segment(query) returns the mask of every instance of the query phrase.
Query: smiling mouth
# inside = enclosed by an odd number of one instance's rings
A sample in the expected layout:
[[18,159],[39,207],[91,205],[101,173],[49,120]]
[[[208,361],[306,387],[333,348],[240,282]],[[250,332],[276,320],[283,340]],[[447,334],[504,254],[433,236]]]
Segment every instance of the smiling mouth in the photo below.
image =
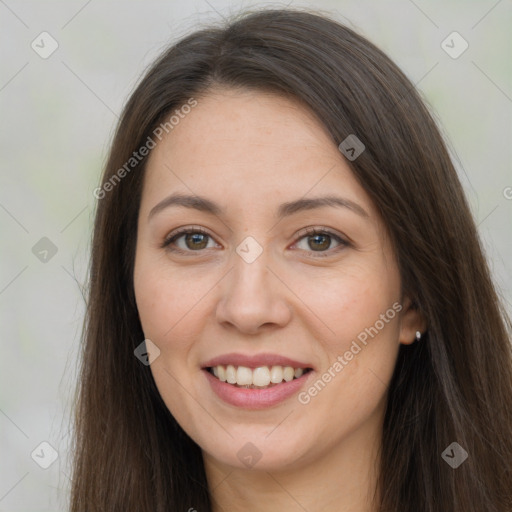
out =
[[276,386],[284,382],[288,382],[297,379],[310,372],[313,368],[294,368],[290,366],[263,366],[252,369],[248,367],[231,365],[218,365],[213,367],[207,367],[206,370],[219,380],[235,387],[250,389],[264,389]]

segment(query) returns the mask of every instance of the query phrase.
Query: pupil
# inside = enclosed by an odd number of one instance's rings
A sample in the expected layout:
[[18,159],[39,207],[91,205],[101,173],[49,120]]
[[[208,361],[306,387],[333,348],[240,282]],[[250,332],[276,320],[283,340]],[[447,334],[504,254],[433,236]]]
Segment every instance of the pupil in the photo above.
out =
[[[329,245],[328,236],[329,235],[325,235],[319,234],[317,235],[313,235],[312,237],[315,241],[314,243],[319,240],[317,239],[323,239],[324,241],[323,245],[322,243],[320,248],[317,244],[317,246],[316,248],[325,249],[327,249]],[[311,243],[310,246],[313,250],[314,248],[314,247],[311,246]]]
[[[192,248],[202,248],[206,247],[206,244],[204,244],[204,240],[206,239],[206,235],[205,235],[201,233],[194,233],[192,234],[188,234],[186,237],[186,241],[189,242],[192,238],[193,242]],[[202,241],[204,245],[200,245],[201,243]],[[197,242],[200,242],[198,246]]]

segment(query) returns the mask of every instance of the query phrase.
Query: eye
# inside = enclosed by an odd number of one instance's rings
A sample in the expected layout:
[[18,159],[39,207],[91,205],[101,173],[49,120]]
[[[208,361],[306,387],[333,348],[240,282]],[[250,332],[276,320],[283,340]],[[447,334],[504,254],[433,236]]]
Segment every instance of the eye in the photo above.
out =
[[[204,249],[212,248],[216,246],[211,235],[207,231],[200,227],[183,227],[173,232],[168,235],[160,247],[173,252],[184,254],[189,254],[193,252],[200,252]],[[328,256],[350,245],[347,241],[328,229],[317,227],[303,229],[300,233],[299,242],[295,242],[294,246],[298,246],[299,249],[317,253],[329,253],[327,254],[318,254],[313,257],[323,257]],[[339,244],[333,251],[330,251],[333,239]],[[299,246],[302,240],[306,240],[306,247]],[[210,240],[214,245],[207,245]],[[182,240],[181,244],[177,243]]]
[[[174,252],[183,253],[197,252],[210,247],[208,247],[208,239],[213,240],[211,236],[207,231],[200,227],[190,228],[192,227],[184,227],[186,228],[181,228],[171,233],[164,241],[161,247]],[[183,243],[181,246],[177,243],[181,239],[183,239]]]
[[[325,228],[312,227],[314,228],[307,228],[302,231],[303,236],[294,245],[299,247],[302,250],[310,251],[318,253],[324,253],[328,252],[328,254],[318,254],[313,257],[323,257],[331,255],[332,252],[336,252],[350,245],[349,243],[338,235]],[[332,241],[334,239],[339,244],[335,250],[330,252]],[[302,240],[306,240],[305,247],[300,247],[299,245]]]

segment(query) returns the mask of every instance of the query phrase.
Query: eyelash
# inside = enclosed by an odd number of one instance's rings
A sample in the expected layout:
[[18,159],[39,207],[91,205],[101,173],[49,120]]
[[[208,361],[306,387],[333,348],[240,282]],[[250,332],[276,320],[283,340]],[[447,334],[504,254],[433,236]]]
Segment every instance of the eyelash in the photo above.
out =
[[[299,237],[294,245],[303,238],[305,238],[317,235],[328,235],[337,241],[341,245],[336,248],[323,251],[310,251],[316,253],[314,258],[331,256],[333,254],[346,247],[350,246],[349,242],[327,228],[319,227],[309,227],[302,230],[298,233]],[[194,251],[192,250],[185,250],[171,246],[171,244],[185,234],[193,234],[200,233],[205,235],[212,239],[214,238],[204,229],[200,227],[185,227],[179,229],[167,236],[160,248],[164,248],[169,251],[189,256],[190,253],[201,252],[205,250]]]

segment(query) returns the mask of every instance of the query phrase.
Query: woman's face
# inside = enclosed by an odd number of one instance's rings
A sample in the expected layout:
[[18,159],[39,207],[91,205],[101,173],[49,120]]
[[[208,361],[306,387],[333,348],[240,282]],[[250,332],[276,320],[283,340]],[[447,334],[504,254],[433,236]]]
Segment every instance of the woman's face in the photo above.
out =
[[[400,343],[411,343],[417,326],[415,314],[402,302],[400,276],[386,232],[371,200],[352,174],[350,167],[319,121],[299,104],[274,94],[224,89],[201,98],[150,153],[141,202],[134,276],[136,300],[145,336],[160,350],[148,348],[155,358],[150,367],[161,396],[174,417],[210,460],[240,468],[253,467],[268,470],[306,465],[345,446],[354,438],[378,439],[385,406],[386,389],[392,375]],[[182,228],[192,233],[174,235]],[[316,228],[317,234],[308,233],[306,228]],[[207,369],[215,365],[216,377]]]

